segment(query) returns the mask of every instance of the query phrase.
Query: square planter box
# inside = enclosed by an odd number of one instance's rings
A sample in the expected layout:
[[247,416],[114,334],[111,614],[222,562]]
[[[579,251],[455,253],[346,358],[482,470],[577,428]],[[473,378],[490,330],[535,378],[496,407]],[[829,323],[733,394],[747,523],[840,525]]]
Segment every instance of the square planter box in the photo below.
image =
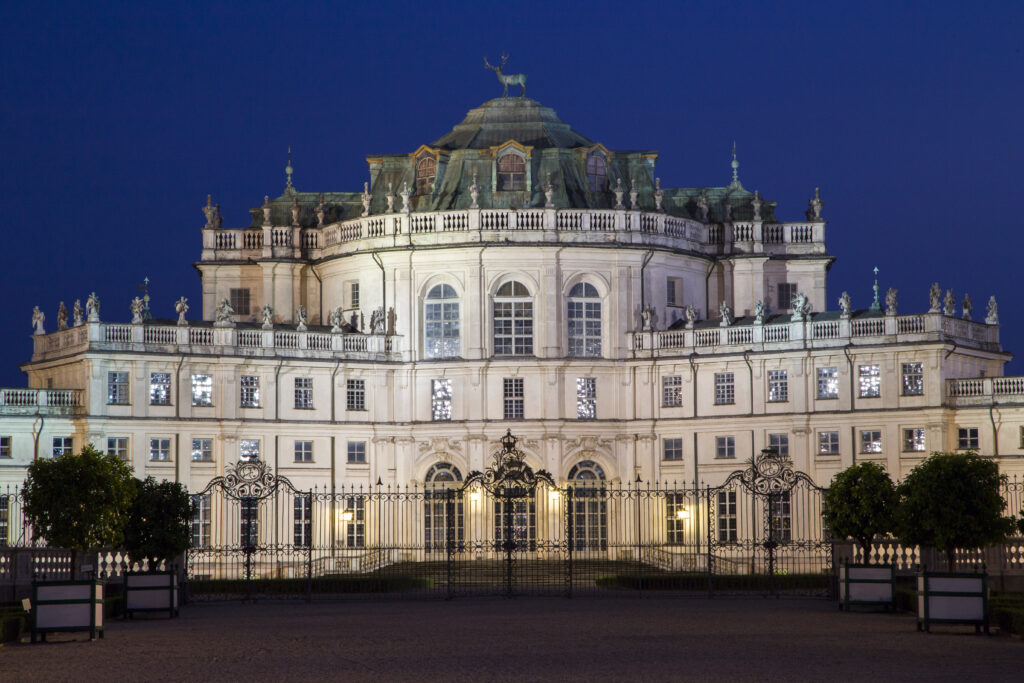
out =
[[985,633],[989,633],[988,594],[987,575],[983,573],[948,573],[924,571],[918,574],[917,581],[918,620],[917,624],[918,630],[930,631],[930,624],[967,624],[975,626],[976,632],[984,628]]
[[839,600],[840,608],[847,610],[852,606],[862,605],[871,606],[882,606],[890,610],[894,603],[895,565],[847,564],[840,565],[839,582]]
[[96,580],[83,580],[81,581],[63,581],[41,582],[33,584],[31,608],[32,621],[31,632],[31,641],[36,643],[37,635],[41,635],[44,641],[48,632],[90,631],[90,638],[103,637],[103,582]]
[[177,616],[179,603],[177,575],[174,571],[161,572],[129,573],[125,575],[124,593],[125,597],[125,615],[130,618],[134,613],[143,612],[166,612],[170,618]]

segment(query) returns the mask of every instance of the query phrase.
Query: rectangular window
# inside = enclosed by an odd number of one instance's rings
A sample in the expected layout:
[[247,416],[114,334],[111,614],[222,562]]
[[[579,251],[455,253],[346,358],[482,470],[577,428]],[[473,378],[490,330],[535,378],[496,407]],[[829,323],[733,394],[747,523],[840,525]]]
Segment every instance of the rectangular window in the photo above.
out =
[[240,406],[244,408],[256,408],[260,407],[260,384],[258,376],[242,376],[240,382]]
[[662,379],[662,393],[663,407],[682,407],[682,376],[664,376]]
[[832,431],[830,432],[819,432],[818,447],[818,455],[839,455],[839,431]]
[[874,431],[866,430],[861,432],[861,453],[882,453],[882,440],[881,431]]
[[346,383],[346,409],[349,411],[366,411],[365,396],[365,380],[359,379],[348,379]]
[[229,298],[232,309],[233,308],[235,315],[242,316],[248,316],[251,310],[250,299],[250,290],[247,288],[231,288],[229,292]]
[[294,462],[308,463],[313,461],[313,442],[306,440],[296,440],[294,443]]
[[312,378],[295,378],[294,383],[294,387],[295,409],[313,409],[313,382]]
[[577,378],[577,415],[578,419],[596,419],[596,378]]
[[108,404],[113,405],[125,405],[129,403],[128,372],[108,372]]
[[524,419],[524,382],[523,378],[503,378],[503,391],[504,419],[511,420]]
[[107,439],[107,452],[118,457],[125,462],[129,462],[128,443],[128,438],[124,437],[111,437]]
[[152,438],[150,441],[150,461],[161,461],[165,462],[170,460],[170,446],[171,440],[168,438]]
[[858,367],[859,373],[859,378],[860,398],[866,398],[879,397],[881,377],[880,372],[880,366],[876,365],[863,365]]
[[682,438],[663,438],[663,459],[667,461],[680,461],[683,459]]
[[349,282],[349,309],[354,309],[359,308],[360,302],[359,282]]
[[348,497],[346,501],[346,506],[342,514],[345,521],[346,529],[345,531],[347,547],[362,548],[365,544],[365,500],[360,497]]
[[197,548],[209,547],[211,539],[211,520],[212,494],[199,494],[191,496],[193,508],[192,513],[191,527],[192,547]]
[[673,277],[668,277],[666,281],[666,291],[667,295],[666,300],[667,306],[672,307],[679,307],[683,306],[683,282],[681,278]]
[[908,428],[903,430],[903,452],[924,452],[926,448],[925,445],[925,430],[922,428]]
[[666,515],[666,528],[667,536],[666,540],[669,545],[684,545],[685,526],[689,513],[687,508],[685,495],[680,493],[665,493]]
[[788,434],[769,434],[769,447],[775,451],[780,457],[789,457],[788,442]]
[[715,405],[728,404],[733,404],[735,399],[734,374],[730,372],[724,373],[715,373],[714,377],[715,387]]
[[779,543],[790,543],[792,538],[791,500],[789,491],[769,495],[769,508],[773,540]]
[[0,458],[12,458],[12,436],[2,436],[0,439]]
[[902,375],[903,395],[912,396],[923,395],[923,363],[902,363]]
[[243,439],[239,441],[239,461],[257,461],[260,457],[260,441],[257,439]]
[[788,402],[788,371],[784,370],[768,370],[768,402]]
[[[213,462],[212,448],[213,440],[208,438],[200,438],[198,439],[192,439],[192,461],[197,462]],[[258,454],[258,446],[257,451]]]
[[192,406],[212,406],[212,377],[208,375],[197,375],[191,375],[192,389]]
[[240,543],[243,548],[253,548],[259,544],[258,523],[259,501],[257,497],[247,496],[240,499]]
[[364,464],[367,462],[366,455],[366,441],[349,441],[347,444],[347,462],[351,464]]
[[738,541],[737,524],[737,495],[735,491],[722,491],[717,494],[717,511],[718,541],[724,543],[731,543]]
[[730,458],[735,458],[735,436],[721,436],[716,438],[716,453],[715,457],[719,459]]
[[311,543],[312,499],[312,495],[308,494],[295,497],[293,507],[293,543],[295,547],[309,547]]
[[823,368],[817,368],[817,399],[837,399],[839,390],[838,383],[838,371],[836,367],[827,367]]
[[958,428],[958,444],[957,448],[961,450],[977,450],[979,447],[979,432],[978,428]]
[[150,387],[149,392],[151,405],[170,405],[171,399],[171,377],[170,373],[151,373],[150,378]]
[[52,456],[55,457],[66,454],[71,454],[73,451],[73,441],[72,437],[53,437],[52,442]]
[[777,306],[779,310],[792,308],[792,301],[798,292],[798,285],[795,283],[782,282],[777,284],[777,293],[778,297]]
[[450,379],[438,379],[431,382],[431,392],[432,419],[436,421],[452,420],[452,383]]

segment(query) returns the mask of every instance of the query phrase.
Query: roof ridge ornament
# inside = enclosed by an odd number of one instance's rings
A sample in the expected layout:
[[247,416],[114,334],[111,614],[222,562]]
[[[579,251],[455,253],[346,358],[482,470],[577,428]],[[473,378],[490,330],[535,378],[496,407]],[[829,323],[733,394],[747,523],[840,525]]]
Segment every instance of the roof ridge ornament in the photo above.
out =
[[516,74],[503,74],[502,69],[507,62],[509,56],[506,52],[501,55],[501,63],[497,66],[490,65],[485,55],[484,58],[485,68],[495,71],[499,81],[504,87],[502,98],[508,98],[508,89],[510,85],[517,85],[521,87],[519,97],[525,97],[527,75],[522,73]]
[[730,185],[730,189],[742,188],[738,175],[738,169],[740,164],[737,159],[736,147],[736,143],[734,139],[732,149],[732,159],[731,163],[732,173],[732,181]]
[[291,148],[289,145],[288,150],[288,161],[285,169],[286,175],[286,184],[285,193],[294,193],[294,188],[292,180],[293,170],[291,159]]
[[874,276],[873,293],[874,293],[873,302],[868,310],[876,312],[881,311],[881,305],[879,299],[879,295],[878,274],[879,270],[877,266],[873,270]]

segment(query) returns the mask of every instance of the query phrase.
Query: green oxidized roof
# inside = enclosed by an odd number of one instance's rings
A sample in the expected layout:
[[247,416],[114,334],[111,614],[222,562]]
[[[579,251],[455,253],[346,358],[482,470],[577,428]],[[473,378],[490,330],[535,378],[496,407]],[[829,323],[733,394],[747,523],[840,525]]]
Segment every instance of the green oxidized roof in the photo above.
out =
[[513,97],[493,99],[476,108],[470,110],[463,121],[455,126],[450,132],[433,142],[430,146],[447,150],[466,149],[485,150],[513,139],[522,145],[538,149],[591,147],[594,142],[573,130],[569,125],[561,121],[554,110],[528,98]]

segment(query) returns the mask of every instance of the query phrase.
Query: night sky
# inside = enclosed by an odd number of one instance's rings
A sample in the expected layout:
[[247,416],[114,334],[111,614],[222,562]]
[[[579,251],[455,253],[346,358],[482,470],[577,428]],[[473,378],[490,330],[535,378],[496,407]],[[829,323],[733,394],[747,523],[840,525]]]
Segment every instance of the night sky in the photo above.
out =
[[[657,174],[668,187],[724,185],[730,181],[730,148],[736,140],[742,184],[777,202],[780,220],[801,220],[815,186],[821,186],[829,251],[837,258],[829,278],[829,309],[846,289],[857,309],[870,305],[873,266],[880,268],[880,286],[899,288],[900,313],[924,312],[931,281],[972,296],[978,320],[991,293],[1000,301],[1003,346],[1024,353],[1024,322],[1013,277],[1021,263],[1024,159],[1021,130],[1024,119],[1024,2],[753,3],[749,2],[588,2],[583,10],[550,0],[542,3],[363,2],[281,3],[87,3],[5,2],[0,7],[0,191],[3,201],[3,303],[0,309],[0,386],[25,386],[18,364],[30,360],[31,306],[40,305],[55,330],[58,304],[99,293],[103,320],[126,322],[137,285],[149,276],[155,316],[173,317],[173,300],[186,295],[199,316],[200,280],[192,265],[199,257],[206,194],[221,205],[225,228],[249,224],[248,209],[283,191],[287,148],[293,147],[294,185],[301,191],[359,191],[367,177],[366,154],[410,152],[447,132],[471,108],[502,93],[482,57],[510,53],[507,71],[528,74],[528,95],[553,108],[576,130],[611,149],[658,149]],[[1015,360],[1007,374],[1024,374],[1024,361]]]

